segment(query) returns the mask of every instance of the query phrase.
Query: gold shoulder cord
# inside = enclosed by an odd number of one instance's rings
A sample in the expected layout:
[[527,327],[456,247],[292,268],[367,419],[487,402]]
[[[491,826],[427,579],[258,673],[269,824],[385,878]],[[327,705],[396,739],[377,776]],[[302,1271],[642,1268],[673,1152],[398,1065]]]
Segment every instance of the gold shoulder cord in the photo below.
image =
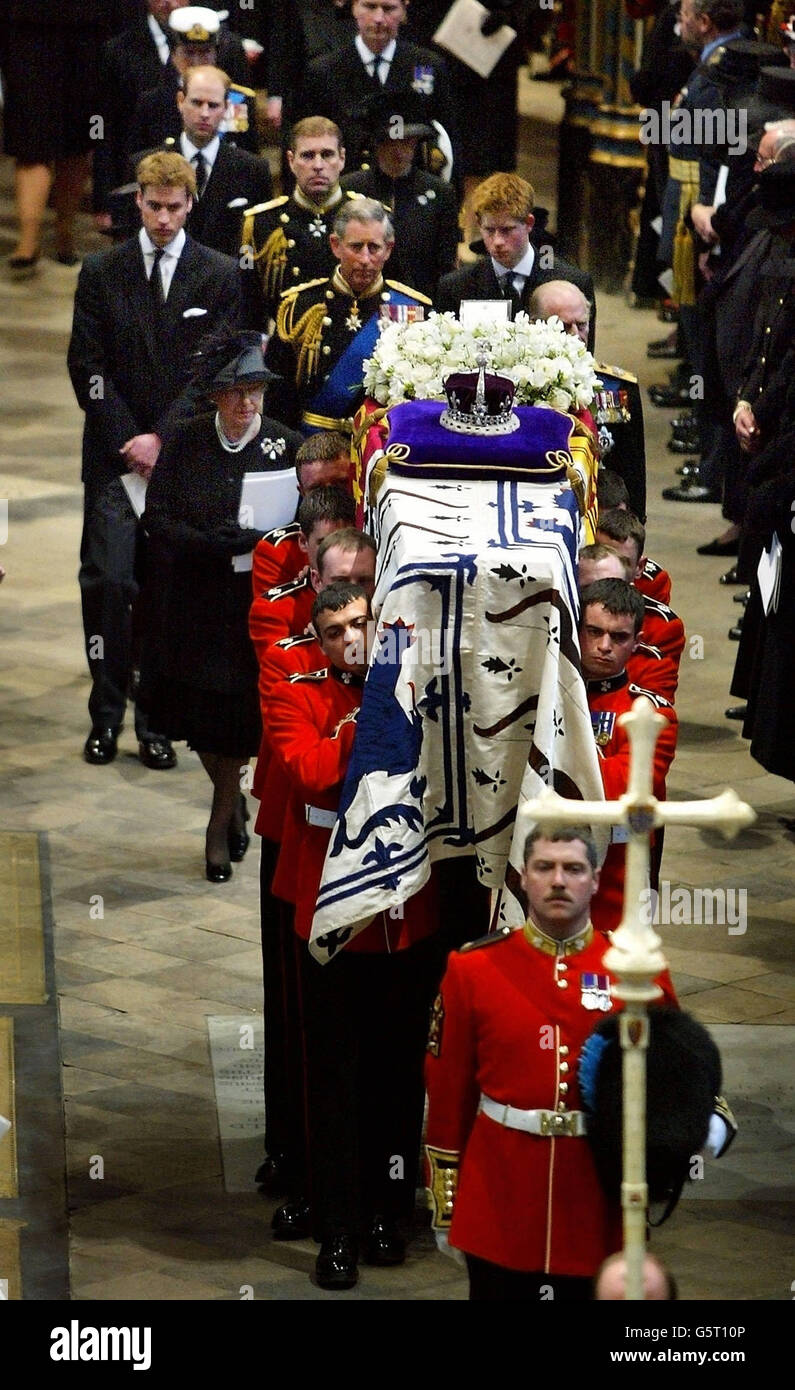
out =
[[296,384],[300,386],[314,376],[318,371],[326,306],[325,300],[310,306],[302,315],[296,324],[294,320],[297,300],[297,295],[289,294],[281,300],[277,315],[276,324],[279,339],[298,349],[296,372]]

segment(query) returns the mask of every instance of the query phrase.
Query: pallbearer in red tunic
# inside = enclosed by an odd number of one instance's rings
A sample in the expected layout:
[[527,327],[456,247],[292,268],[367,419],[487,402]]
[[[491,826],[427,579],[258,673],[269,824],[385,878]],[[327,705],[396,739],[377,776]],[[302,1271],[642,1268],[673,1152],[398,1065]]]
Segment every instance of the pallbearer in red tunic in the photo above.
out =
[[[320,488],[335,486],[347,493],[351,492],[351,463],[348,444],[344,436],[334,430],[315,433],[298,448],[295,458],[298,496],[301,500]],[[298,519],[267,533],[254,549],[252,560],[252,597],[256,598],[270,589],[296,579],[309,563],[306,543]]]
[[[678,725],[673,707],[665,698],[631,683],[627,670],[643,619],[645,601],[633,586],[619,579],[602,579],[583,589],[580,640],[583,669],[606,799],[615,800],[626,792],[629,782],[630,747],[628,737],[618,721],[620,714],[628,711],[636,697],[645,696],[668,721],[655,745],[652,793],[662,801],[665,797],[665,780],[675,752]],[[622,913],[626,848],[618,828],[602,866],[600,888],[593,902],[592,913],[595,925],[606,932],[618,926]]]
[[[537,829],[527,838],[521,884],[527,897],[529,917],[524,927],[491,935],[451,956],[433,1012],[426,1067],[429,1104],[427,1147],[434,1227],[467,1255],[471,1299],[586,1299],[590,1279],[605,1257],[621,1245],[621,1212],[604,1197],[587,1139],[578,1081],[579,1052],[601,1016],[620,1008],[604,959],[610,941],[589,922],[590,904],[599,884],[596,849],[586,828],[573,827],[555,832]],[[676,1002],[667,972],[658,981],[668,1002]]]

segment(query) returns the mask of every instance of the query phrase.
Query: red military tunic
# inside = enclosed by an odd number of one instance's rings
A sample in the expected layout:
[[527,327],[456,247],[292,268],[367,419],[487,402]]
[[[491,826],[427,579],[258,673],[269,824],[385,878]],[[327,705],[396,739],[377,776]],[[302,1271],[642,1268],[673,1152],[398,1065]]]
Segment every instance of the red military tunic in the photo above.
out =
[[678,681],[680,660],[685,646],[685,632],[683,623],[676,613],[665,604],[653,598],[644,598],[645,612],[639,637],[642,642],[658,650],[662,659],[669,664],[668,679],[673,678],[674,682],[673,691],[675,692]]
[[[655,749],[653,773],[653,793],[660,801],[666,798],[665,778],[675,753],[678,723],[673,707],[667,700],[652,691],[630,684],[626,671],[607,680],[590,680],[585,683],[599,758],[599,763],[606,800],[615,800],[626,792],[629,780],[630,748],[628,734],[618,723],[618,716],[630,709],[635,699],[645,695],[668,722],[660,732]],[[606,932],[618,926],[622,916],[626,844],[617,838],[610,844],[601,871],[600,886],[592,902],[592,917],[595,927]]]
[[326,666],[326,659],[316,639],[312,636],[297,636],[282,639],[267,649],[260,663],[259,691],[263,722],[263,731],[252,793],[261,801],[255,827],[256,833],[276,843],[280,843],[290,789],[288,780],[282,764],[271,756],[267,722],[267,702],[271,692],[283,680],[287,680],[293,675],[321,669]]
[[[603,962],[609,939],[590,927],[567,943],[556,943],[531,925],[486,938],[450,956],[434,1010],[426,1066],[429,1105],[427,1143],[433,1173],[435,1149],[442,1152],[442,1167],[455,1168],[458,1154],[462,1157],[449,1234],[451,1244],[474,1256],[511,1270],[588,1277],[607,1255],[621,1246],[621,1209],[610,1206],[600,1187],[586,1135],[541,1135],[510,1128],[478,1110],[481,1095],[521,1110],[538,1110],[563,1114],[582,1110],[577,1071],[581,1047],[603,1015],[585,981],[586,974],[603,976],[600,999],[607,1012],[616,1012],[621,1003],[608,994],[608,973]],[[676,1002],[667,973],[659,981],[669,1002]],[[445,1225],[444,1199],[437,1207],[436,1225]],[[437,1198],[444,1193],[444,1182],[431,1189]]]
[[670,603],[671,589],[671,581],[670,574],[651,559],[647,559],[641,576],[634,581],[636,588],[646,597],[652,598],[666,605]]
[[[267,720],[272,751],[285,770],[291,790],[273,889],[275,895],[295,902],[295,929],[300,938],[309,939],[327,851],[355,731],[363,684],[360,678],[328,668],[291,677],[274,686],[267,704]],[[403,949],[439,929],[436,881],[434,876],[405,906],[403,916],[395,919],[382,912],[346,949],[366,951],[393,951]]]
[[633,684],[662,696],[673,705],[678,682],[678,668],[669,657],[665,657],[659,649],[639,640],[629,659],[626,668],[629,680]]
[[275,587],[255,598],[249,611],[249,633],[260,664],[268,648],[283,638],[303,634],[310,621],[315,595],[308,574],[300,579],[295,579]]
[[308,563],[307,553],[300,546],[299,538],[301,533],[299,523],[295,521],[285,526],[271,530],[257,544],[252,555],[252,596],[256,599],[274,587],[280,586],[294,579]]

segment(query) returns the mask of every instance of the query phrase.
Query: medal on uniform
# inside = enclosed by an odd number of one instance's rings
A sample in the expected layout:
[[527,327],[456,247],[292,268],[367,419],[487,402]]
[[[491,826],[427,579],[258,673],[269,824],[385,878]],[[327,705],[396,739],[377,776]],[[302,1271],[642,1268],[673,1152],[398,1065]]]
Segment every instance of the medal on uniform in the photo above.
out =
[[610,985],[609,975],[585,972],[581,976],[581,1003],[586,1010],[608,1012],[611,1006]]
[[245,95],[241,92],[231,89],[228,93],[222,127],[223,133],[243,133],[249,130],[248,107]]
[[321,218],[320,214],[316,214],[308,229],[310,234],[315,238],[319,239],[325,236],[327,232],[327,225]]
[[610,452],[613,448],[615,442],[612,434],[604,425],[600,425],[598,431],[598,442],[601,454],[603,456]]
[[592,727],[596,744],[600,747],[604,747],[609,743],[613,733],[616,717],[615,712],[592,710],[591,715]]
[[412,85],[413,90],[425,96],[432,96],[434,89],[434,75],[433,68],[428,65],[419,64],[414,66],[414,71]]
[[346,319],[346,328],[353,333],[357,332],[362,326],[362,322],[359,313],[358,303],[354,299],[351,311]]
[[268,456],[271,460],[275,460],[279,456],[285,452],[286,446],[286,441],[281,437],[274,440],[269,438],[262,440],[260,445],[262,452]]

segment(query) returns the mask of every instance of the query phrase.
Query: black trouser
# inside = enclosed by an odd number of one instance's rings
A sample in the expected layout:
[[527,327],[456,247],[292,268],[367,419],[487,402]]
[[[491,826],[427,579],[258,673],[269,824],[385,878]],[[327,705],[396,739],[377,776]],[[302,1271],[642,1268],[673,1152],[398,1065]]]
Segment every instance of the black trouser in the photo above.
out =
[[294,933],[291,907],[271,895],[271,885],[279,851],[279,845],[263,838],[260,859],[260,904],[264,1007],[264,1054],[265,1148],[268,1155],[285,1155],[290,1176],[288,1195],[295,1199],[304,1195],[306,1186],[305,1066],[301,1001],[298,983],[297,955],[301,945]]
[[561,1302],[588,1301],[591,1296],[591,1280],[586,1277],[548,1274],[538,1271],[529,1272],[517,1271],[493,1264],[474,1256],[466,1255],[470,1286],[470,1300],[483,1301]]
[[414,1206],[424,1103],[423,1067],[430,1007],[440,971],[440,938],[431,937],[395,954],[342,951],[326,965],[317,963],[304,945],[300,958],[307,1056],[310,1186],[315,1238],[320,1240],[365,1231],[376,1214],[391,1219],[410,1219]]
[[[133,608],[139,592],[139,567],[141,556],[142,530],[119,478],[97,488],[86,484],[79,574],[86,653],[92,680],[89,709],[93,726],[118,728],[123,722],[135,659],[133,639]],[[151,737],[145,713],[135,704],[135,731],[139,741]]]

